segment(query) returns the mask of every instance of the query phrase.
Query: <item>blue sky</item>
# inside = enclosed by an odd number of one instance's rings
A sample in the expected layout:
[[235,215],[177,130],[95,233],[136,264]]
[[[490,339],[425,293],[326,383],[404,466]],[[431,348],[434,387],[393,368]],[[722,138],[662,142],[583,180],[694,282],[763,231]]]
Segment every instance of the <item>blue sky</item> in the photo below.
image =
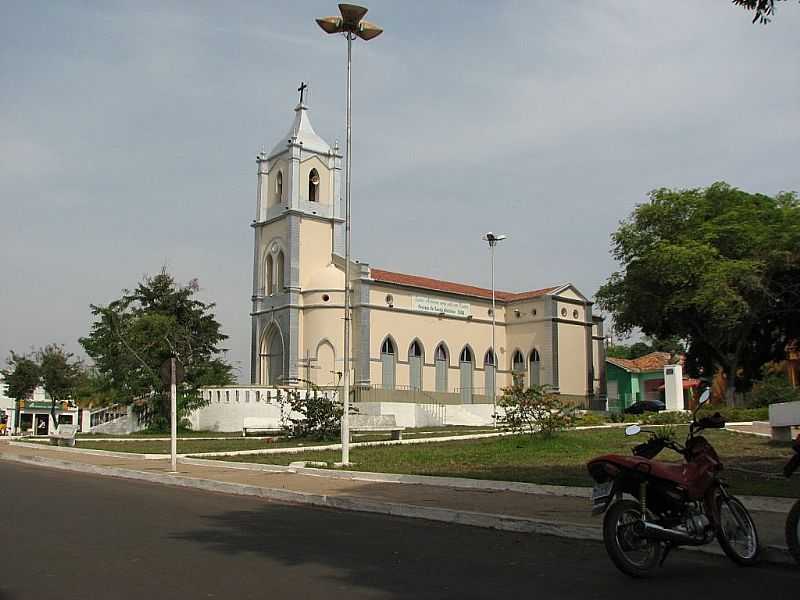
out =
[[[375,2],[367,18],[385,27],[385,35],[354,48],[353,246],[356,257],[382,268],[489,286],[488,253],[479,236],[486,230],[510,234],[497,254],[497,287],[521,291],[570,281],[591,296],[615,267],[608,253],[610,232],[654,187],[700,187],[721,179],[754,193],[800,190],[797,156],[800,145],[800,6],[782,2],[769,26],[752,25],[748,14],[725,1],[625,2],[616,0],[559,2]],[[57,341],[75,352],[91,321],[89,303],[106,303],[164,264],[182,281],[199,278],[203,300],[214,301],[242,380],[249,378],[249,307],[257,151],[271,148],[290,125],[300,80],[310,82],[311,117],[317,132],[331,142],[344,139],[344,39],[323,34],[312,19],[338,12],[334,1],[262,2],[4,2],[0,24],[0,227],[4,259],[0,264],[0,356]]]

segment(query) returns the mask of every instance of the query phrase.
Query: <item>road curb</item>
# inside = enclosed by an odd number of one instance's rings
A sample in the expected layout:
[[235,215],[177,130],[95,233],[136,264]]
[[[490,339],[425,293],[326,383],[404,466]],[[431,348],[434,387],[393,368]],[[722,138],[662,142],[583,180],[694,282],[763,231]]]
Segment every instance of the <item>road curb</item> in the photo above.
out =
[[[601,527],[592,527],[580,524],[497,514],[404,504],[350,496],[337,496],[235,483],[183,476],[179,474],[143,472],[124,468],[77,463],[41,457],[26,457],[0,452],[0,459],[26,464],[69,471],[136,480],[234,495],[251,496],[288,503],[420,519],[522,533],[532,533],[574,539],[602,541]],[[795,564],[784,548],[771,546],[764,548],[761,558],[763,562],[779,564]],[[720,549],[715,546],[681,548],[717,556],[724,556]]]
[[[377,472],[346,471],[320,468],[291,466],[203,459],[191,454],[180,458],[180,462],[197,466],[223,467],[235,469],[269,472],[286,472],[334,479],[426,485],[456,489],[463,489],[493,491],[507,491],[525,494],[585,498],[591,498],[592,487],[562,486],[495,480],[484,480],[464,478],[383,473]],[[787,514],[796,500],[788,498],[747,496],[738,496],[748,510]]]
[[171,458],[169,454],[132,453],[73,447],[59,446],[51,446],[44,443],[27,442],[11,441],[9,446],[40,450],[52,451],[76,454],[84,454],[117,458],[139,459],[150,460],[163,460]]

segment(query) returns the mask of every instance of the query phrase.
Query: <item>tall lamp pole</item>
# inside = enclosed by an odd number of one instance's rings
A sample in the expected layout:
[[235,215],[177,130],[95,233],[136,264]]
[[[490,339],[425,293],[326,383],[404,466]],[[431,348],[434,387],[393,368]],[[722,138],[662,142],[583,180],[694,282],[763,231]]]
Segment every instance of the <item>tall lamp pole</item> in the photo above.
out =
[[327,34],[344,34],[347,40],[347,92],[346,115],[346,161],[345,216],[345,274],[344,297],[344,340],[342,390],[343,398],[343,415],[341,429],[342,451],[342,465],[350,465],[349,454],[349,409],[350,381],[349,372],[351,303],[350,298],[350,249],[351,227],[350,213],[351,208],[351,63],[352,41],[357,37],[368,41],[380,35],[383,30],[373,23],[363,20],[364,15],[368,12],[367,8],[350,4],[338,4],[341,16],[326,17],[315,20]]
[[496,306],[494,272],[494,264],[495,248],[499,242],[507,238],[507,235],[501,234],[496,234],[488,232],[481,238],[489,244],[491,259],[491,278],[492,300],[492,355],[494,374],[494,387],[491,391],[493,406],[493,417],[495,428],[497,423],[496,408],[496,398],[497,378],[498,364],[499,360],[496,345]]

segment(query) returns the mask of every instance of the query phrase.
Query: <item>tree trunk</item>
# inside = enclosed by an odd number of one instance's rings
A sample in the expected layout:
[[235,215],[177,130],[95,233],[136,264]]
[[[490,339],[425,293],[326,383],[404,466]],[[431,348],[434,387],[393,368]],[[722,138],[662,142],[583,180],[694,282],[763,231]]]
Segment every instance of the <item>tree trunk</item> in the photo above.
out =
[[738,369],[738,361],[732,361],[725,367],[726,383],[725,401],[727,406],[733,408],[735,404],[736,378],[736,373]]

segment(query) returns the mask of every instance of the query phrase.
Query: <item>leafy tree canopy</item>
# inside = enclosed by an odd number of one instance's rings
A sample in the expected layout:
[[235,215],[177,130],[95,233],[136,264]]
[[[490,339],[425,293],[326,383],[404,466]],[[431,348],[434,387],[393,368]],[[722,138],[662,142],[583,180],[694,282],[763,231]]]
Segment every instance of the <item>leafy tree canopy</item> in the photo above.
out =
[[41,376],[38,363],[32,357],[25,355],[21,355],[12,351],[7,361],[7,368],[2,371],[5,383],[7,384],[7,392],[10,397],[18,400],[24,400],[31,397],[36,387],[40,384]]
[[166,427],[169,418],[168,399],[169,387],[161,382],[159,372],[161,365],[174,354],[185,368],[185,381],[179,387],[179,410],[183,415],[203,403],[197,388],[206,385],[227,385],[233,383],[231,366],[219,356],[225,350],[219,346],[226,338],[213,313],[214,304],[206,304],[193,297],[198,290],[196,280],[185,286],[178,285],[165,268],[154,277],[146,276],[133,291],[124,290],[122,297],[105,306],[91,305],[95,321],[88,336],[79,340],[95,363],[98,374],[103,377],[103,384],[118,402],[134,404],[142,417],[153,427]]
[[[722,367],[731,383],[742,366],[746,377],[758,372],[761,364],[781,355],[787,340],[800,334],[800,203],[795,193],[781,193],[774,197],[744,192],[721,182],[704,189],[673,190],[659,189],[650,193],[650,202],[638,206],[612,236],[612,254],[621,266],[600,289],[597,295],[598,304],[613,315],[616,330],[623,334],[638,328],[646,335],[664,339],[676,336],[689,342],[689,365],[711,374],[714,366]],[[729,383],[728,394],[731,399],[735,386]]]
[[759,21],[764,24],[769,23],[775,11],[775,2],[781,0],[732,0],[733,4],[740,6],[749,11],[754,11],[753,23]]
[[630,345],[622,344],[615,344],[608,347],[606,352],[607,356],[615,358],[634,359],[644,356],[653,352],[668,352],[673,355],[686,353],[686,348],[682,341],[676,337],[666,339],[648,338]]

